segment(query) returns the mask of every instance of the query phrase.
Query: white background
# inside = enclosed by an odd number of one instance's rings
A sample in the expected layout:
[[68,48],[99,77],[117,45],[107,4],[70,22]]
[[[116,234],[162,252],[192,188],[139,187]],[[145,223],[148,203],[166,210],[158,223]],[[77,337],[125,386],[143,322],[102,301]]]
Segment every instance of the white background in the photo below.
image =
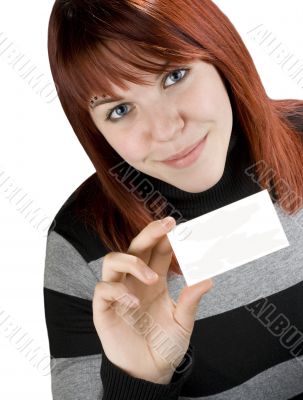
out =
[[[58,99],[48,103],[45,95],[41,96],[10,65],[5,52],[0,58],[0,104],[1,108],[0,185],[4,176],[9,178],[46,217],[51,221],[61,205],[80,183],[93,173],[94,169],[67,120]],[[0,399],[51,399],[50,376],[47,372],[47,360],[41,361],[49,350],[44,314],[43,293],[43,283],[46,231],[34,227],[14,203],[7,199],[7,195],[0,186],[0,247],[1,251],[0,286],[0,372],[1,379]],[[303,89],[278,65],[277,61],[252,39],[248,32],[259,24],[264,24],[277,40],[287,46],[296,59],[303,59],[303,2],[299,0],[282,1],[272,0],[263,1],[217,0],[215,2],[231,20],[241,35],[254,60],[267,92],[272,98],[303,98]],[[36,67],[35,75],[44,74],[45,83],[52,81],[47,52],[47,27],[53,1],[2,1],[0,5],[0,55],[5,46],[1,42],[4,38],[24,55],[24,60],[29,60],[31,65]],[[26,351],[21,352],[10,336],[14,327],[19,328],[19,337],[21,332],[32,340],[31,348],[40,348],[39,354],[40,368],[26,358]]]

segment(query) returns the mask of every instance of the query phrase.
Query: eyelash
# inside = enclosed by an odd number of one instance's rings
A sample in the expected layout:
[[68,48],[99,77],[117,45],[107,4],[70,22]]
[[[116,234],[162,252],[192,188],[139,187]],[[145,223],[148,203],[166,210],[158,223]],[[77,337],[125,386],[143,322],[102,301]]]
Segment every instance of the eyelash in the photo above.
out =
[[[122,119],[123,117],[128,115],[129,114],[124,114],[126,115],[120,117],[113,120],[110,119],[112,113],[119,107],[128,105],[128,103],[122,103],[111,109],[106,113],[106,117],[105,120],[111,120],[111,122],[116,122]],[[188,70],[189,72],[190,68],[182,68],[178,69],[172,70],[167,73],[162,80],[162,82],[163,84],[166,80],[172,73],[182,71],[186,71],[186,72],[180,80],[175,83],[176,84],[181,81],[188,75]],[[174,86],[174,84],[170,85],[168,86]]]

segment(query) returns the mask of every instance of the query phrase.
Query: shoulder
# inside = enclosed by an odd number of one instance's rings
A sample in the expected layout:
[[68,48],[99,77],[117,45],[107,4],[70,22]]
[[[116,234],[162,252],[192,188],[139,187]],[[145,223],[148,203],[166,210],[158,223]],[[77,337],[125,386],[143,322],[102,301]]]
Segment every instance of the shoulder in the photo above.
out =
[[96,171],[79,185],[68,197],[57,212],[51,224],[47,234],[48,236],[53,232],[61,236],[73,246],[83,258],[88,263],[105,255],[109,250],[102,242],[97,234],[89,225],[85,223],[85,212],[88,208],[88,204],[100,184]]

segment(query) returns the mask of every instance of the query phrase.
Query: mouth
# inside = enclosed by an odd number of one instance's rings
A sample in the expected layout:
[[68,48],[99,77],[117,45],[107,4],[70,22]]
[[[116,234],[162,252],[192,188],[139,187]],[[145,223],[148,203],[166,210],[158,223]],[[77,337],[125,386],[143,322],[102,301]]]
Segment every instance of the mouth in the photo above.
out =
[[160,160],[163,162],[175,160],[181,159],[182,158],[188,154],[199,144],[203,141],[206,136],[206,134],[203,139],[201,139],[193,145],[189,146],[183,150],[164,160]]
[[199,157],[207,142],[208,134],[208,132],[204,137],[204,138],[199,140],[195,145],[191,146],[190,150],[188,151],[189,150],[183,151],[184,155],[178,158],[169,159],[162,161],[161,162],[166,165],[171,167],[178,168],[183,168],[191,165],[197,161]]

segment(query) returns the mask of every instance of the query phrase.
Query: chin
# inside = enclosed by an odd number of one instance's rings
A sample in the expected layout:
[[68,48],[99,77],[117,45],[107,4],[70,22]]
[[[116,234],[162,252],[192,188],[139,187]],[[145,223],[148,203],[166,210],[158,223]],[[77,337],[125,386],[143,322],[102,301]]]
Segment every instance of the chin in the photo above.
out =
[[[224,171],[224,164],[222,168],[212,169],[211,172],[206,175],[202,173],[199,178],[204,180],[203,181],[200,185],[187,185],[185,184],[181,189],[188,192],[195,193],[199,193],[207,190],[211,188],[217,184],[219,182],[223,175]],[[195,179],[192,181],[196,182],[199,182],[199,179]]]

